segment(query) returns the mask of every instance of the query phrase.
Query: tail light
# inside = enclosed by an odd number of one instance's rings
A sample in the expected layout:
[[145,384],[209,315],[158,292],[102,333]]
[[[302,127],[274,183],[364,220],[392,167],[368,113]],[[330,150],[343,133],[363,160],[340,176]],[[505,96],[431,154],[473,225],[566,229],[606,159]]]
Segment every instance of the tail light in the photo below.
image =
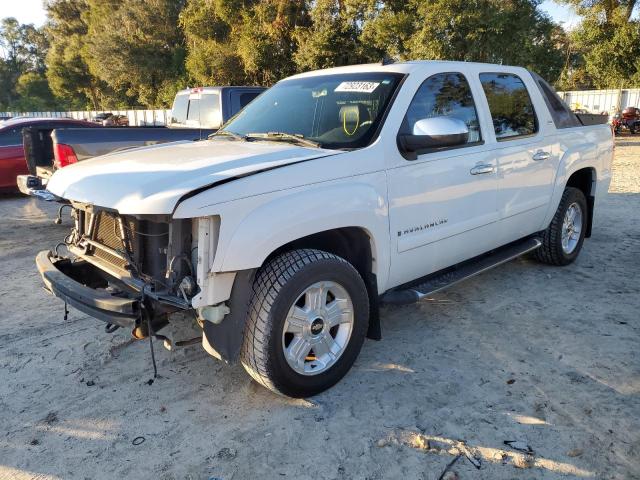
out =
[[72,147],[68,145],[64,144],[56,144],[54,150],[54,158],[55,156],[54,167],[57,169],[62,168],[71,164],[79,162],[78,161],[77,157]]

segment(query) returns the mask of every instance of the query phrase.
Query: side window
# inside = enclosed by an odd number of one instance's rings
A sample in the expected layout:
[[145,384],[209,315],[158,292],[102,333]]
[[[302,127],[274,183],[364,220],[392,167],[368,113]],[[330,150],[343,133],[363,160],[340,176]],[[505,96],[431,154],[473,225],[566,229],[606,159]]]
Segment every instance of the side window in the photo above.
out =
[[189,94],[177,94],[174,101],[172,109],[171,119],[171,123],[177,123],[184,124],[186,120],[189,101]]
[[22,128],[13,128],[0,132],[0,147],[9,146],[22,145]]
[[242,93],[241,92],[239,102],[240,100],[240,108],[242,109],[261,93],[259,92],[252,92],[250,93]]
[[536,81],[551,115],[556,128],[558,129],[575,127],[581,125],[576,116],[551,87],[540,77],[532,72],[532,75]]
[[408,133],[413,132],[414,124],[419,120],[440,116],[452,117],[464,121],[469,130],[468,144],[473,144],[481,141],[481,135],[476,108],[469,85],[465,77],[459,73],[444,73],[431,76],[425,80],[416,93],[407,111],[403,124],[402,131]]
[[531,135],[537,132],[538,127],[533,105],[525,85],[517,75],[506,73],[481,73],[480,80],[488,102],[496,136],[498,141],[512,139],[517,137]]
[[216,93],[203,93],[201,97],[199,108],[200,108],[200,126],[203,128],[219,128],[222,122],[220,108],[220,96]]

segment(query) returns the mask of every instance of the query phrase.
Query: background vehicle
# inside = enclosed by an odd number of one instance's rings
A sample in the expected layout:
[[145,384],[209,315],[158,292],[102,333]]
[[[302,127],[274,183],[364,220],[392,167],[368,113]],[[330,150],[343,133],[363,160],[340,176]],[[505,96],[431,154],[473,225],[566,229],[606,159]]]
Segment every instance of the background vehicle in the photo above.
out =
[[628,107],[621,111],[619,121],[617,127],[618,127],[617,134],[621,129],[628,130],[632,134],[634,134],[640,130],[640,109],[636,107]]
[[44,131],[49,131],[58,126],[69,126],[81,128],[94,127],[91,123],[83,121],[60,118],[43,118],[24,117],[7,120],[0,125],[0,191],[11,192],[19,190],[16,181],[16,176],[29,173],[25,157],[22,139],[22,131],[26,128],[38,128]]
[[112,128],[89,131],[70,128],[52,130],[45,128],[42,132],[35,127],[24,132],[24,142],[30,174],[18,179],[20,190],[26,194],[51,199],[43,190],[52,172],[73,163],[119,150],[182,140],[194,141],[202,139],[214,132],[225,122],[266,89],[262,87],[234,87],[203,87],[179,91],[175,98],[169,127],[140,127]]
[[104,112],[98,114],[92,118],[92,121],[99,124],[103,126],[128,126],[129,122],[128,117],[124,115],[114,114],[110,112]]
[[[610,186],[614,138],[607,124],[583,125],[542,78],[522,68],[472,63],[431,61],[345,67],[306,73],[283,80],[255,100],[210,140],[194,143],[183,142],[116,153],[59,170],[50,180],[49,191],[71,203],[75,226],[65,238],[66,252],[42,251],[35,259],[47,289],[76,308],[115,326],[131,329],[135,337],[156,336],[176,345],[201,337],[204,349],[229,363],[238,360],[256,381],[275,392],[292,396],[311,396],[335,384],[349,371],[366,337],[381,339],[378,302],[409,303],[531,251],[540,262],[560,266],[574,262],[591,231],[594,208]],[[182,331],[191,331],[194,338],[180,337]]]
[[93,122],[102,125],[103,121],[112,116],[113,116],[113,113],[109,112],[102,112],[97,114],[90,120]]
[[114,126],[129,126],[129,118],[125,115],[113,114],[103,120],[102,123],[103,126],[113,127]]

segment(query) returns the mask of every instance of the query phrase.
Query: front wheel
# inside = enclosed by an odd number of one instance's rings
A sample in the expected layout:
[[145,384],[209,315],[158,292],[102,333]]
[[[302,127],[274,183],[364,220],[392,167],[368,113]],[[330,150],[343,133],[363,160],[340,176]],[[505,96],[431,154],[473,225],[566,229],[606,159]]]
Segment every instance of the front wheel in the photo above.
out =
[[582,247],[586,230],[588,209],[586,199],[582,191],[572,187],[566,187],[557,210],[549,226],[545,231],[542,238],[543,243],[541,247],[534,251],[534,255],[540,262],[560,266],[571,264],[577,257]]
[[317,250],[304,249],[287,252],[272,259],[259,271],[254,283],[241,354],[241,361],[246,371],[259,383],[274,392],[293,397],[312,396],[334,385],[348,372],[360,351],[368,326],[369,304],[365,283],[355,268],[345,260],[335,255]]

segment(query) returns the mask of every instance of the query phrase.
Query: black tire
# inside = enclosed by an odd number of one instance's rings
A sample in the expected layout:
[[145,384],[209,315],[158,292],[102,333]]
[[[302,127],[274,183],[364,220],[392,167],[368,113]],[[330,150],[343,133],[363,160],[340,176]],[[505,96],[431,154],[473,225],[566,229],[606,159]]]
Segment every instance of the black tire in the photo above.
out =
[[[240,358],[245,369],[258,383],[275,392],[290,397],[306,397],[315,395],[333,386],[349,371],[360,351],[368,328],[369,300],[365,283],[355,268],[345,260],[335,255],[320,250],[302,249],[288,252],[273,258],[257,273],[253,288]],[[347,291],[353,306],[353,324],[350,337],[340,357],[324,372],[309,376],[298,373],[288,364],[283,349],[283,332],[285,320],[290,308],[308,287],[319,281],[331,281],[337,283]]]
[[[534,257],[539,261],[550,265],[563,266],[572,263],[577,257],[581,250],[584,240],[587,223],[588,208],[586,199],[582,191],[576,188],[570,187],[566,187],[557,210],[549,226],[544,232],[542,236],[542,246],[534,251]],[[575,203],[578,204],[582,211],[582,222],[579,240],[574,249],[571,253],[566,253],[562,247],[562,228],[565,215],[570,206]]]

